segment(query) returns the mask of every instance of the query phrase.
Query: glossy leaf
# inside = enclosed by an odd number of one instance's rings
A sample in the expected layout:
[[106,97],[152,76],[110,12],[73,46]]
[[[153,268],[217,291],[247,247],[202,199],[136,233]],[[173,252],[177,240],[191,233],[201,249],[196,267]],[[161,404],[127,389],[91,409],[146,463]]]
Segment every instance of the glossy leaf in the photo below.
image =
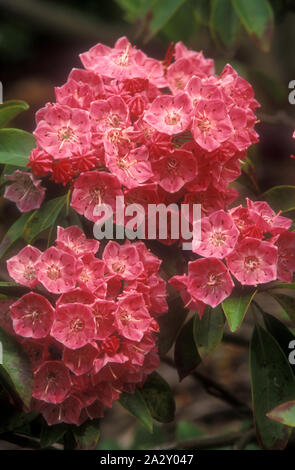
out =
[[252,288],[244,287],[235,287],[230,296],[222,302],[222,307],[225,314],[231,331],[234,332],[240,327],[244,319],[245,315],[252,300],[256,293],[256,289]]
[[252,337],[250,347],[250,361],[251,383],[255,425],[257,438],[262,448],[275,450],[284,449],[290,436],[290,430],[285,426],[269,419],[266,415],[268,412],[281,403],[289,400],[294,397],[295,383],[295,379],[287,359],[279,345],[272,335],[260,326],[256,324]]
[[294,322],[295,322],[295,298],[289,296],[284,294],[279,293],[269,292],[274,299],[278,302],[288,315],[290,319]]
[[22,237],[25,226],[27,222],[32,214],[31,212],[23,214],[19,219],[17,219],[9,229],[6,234],[2,240],[0,244],[0,259],[13,244],[15,242],[20,238]]
[[34,212],[26,224],[24,230],[24,237],[27,242],[30,243],[41,233],[55,224],[59,214],[66,203],[66,197],[62,196],[51,200],[44,204],[42,206],[39,210],[34,211]]
[[159,318],[158,321],[160,328],[158,343],[158,347],[160,356],[165,355],[169,351],[173,344],[183,324],[188,313],[188,309],[184,308],[182,299],[179,297],[173,300],[168,301],[168,313]]
[[[293,334],[283,323],[273,316],[267,313],[263,314],[264,321],[266,328],[269,332],[276,340],[287,358],[289,357],[290,351],[289,346],[290,342],[295,340],[295,336]],[[295,372],[295,365],[290,364],[294,374]],[[295,399],[295,394],[294,397]]]
[[210,15],[210,2],[207,0],[199,0],[196,2],[194,2],[194,16],[197,22],[201,24],[206,26],[209,25]]
[[274,211],[279,212],[279,211],[283,212],[287,212],[295,210],[295,186],[287,185],[283,185],[279,186],[276,186],[267,191],[261,196],[267,201]]
[[202,361],[197,348],[194,337],[194,316],[182,327],[175,343],[174,360],[178,373],[180,382],[182,380],[194,370]]
[[201,358],[203,358],[213,353],[220,343],[222,339],[224,330],[225,322],[225,317],[221,307],[219,306],[213,309],[208,306],[201,320],[197,314],[196,314],[194,318],[194,340]]
[[144,27],[146,33],[144,39],[146,43],[149,40],[159,32],[161,28],[163,28],[174,14],[176,13],[179,7],[183,4],[185,0],[153,0],[150,2],[146,2],[147,4],[143,10],[141,10],[141,17]]
[[125,393],[121,394],[119,402],[122,406],[134,416],[151,432],[153,431],[153,424],[151,415],[146,403],[142,396],[140,392],[136,389],[133,394]]
[[3,164],[15,165],[21,167],[25,167],[29,161],[29,156],[32,150],[35,146],[35,139],[33,135],[25,131],[17,129],[8,129],[0,129],[0,163]]
[[13,337],[0,327],[0,343],[2,347],[3,355],[3,360],[1,365],[0,363],[0,379],[6,389],[13,393],[16,392],[17,395],[28,408],[30,406],[33,384],[33,376],[31,363],[25,352],[19,343]]
[[232,49],[236,45],[241,24],[238,16],[232,4],[232,0],[213,0],[211,3],[210,26],[211,33],[214,39],[222,46],[228,49]]
[[95,450],[98,444],[99,439],[100,435],[100,419],[95,419],[93,420],[89,420],[82,424],[81,426],[73,428],[74,436],[76,440],[78,449],[83,450]]
[[68,426],[67,425],[63,423],[50,426],[49,426],[44,421],[41,431],[40,442],[41,448],[46,448],[51,446],[56,443],[63,437],[66,432],[68,428]]
[[270,43],[273,35],[274,23],[274,17],[272,8],[268,0],[232,0],[233,5],[242,24],[243,24],[249,35],[258,46],[264,51],[268,51],[270,47]]
[[142,389],[141,388],[141,393],[153,418],[158,421],[164,423],[168,423],[173,421],[175,413],[175,404],[173,394],[168,383],[156,372],[149,375]]
[[21,101],[15,100],[17,101],[7,101],[1,104],[0,105],[0,127],[4,127],[7,124],[15,117],[20,113],[29,109],[29,108],[28,104],[22,101]]
[[295,400],[291,400],[280,405],[275,408],[268,413],[267,414],[268,417],[278,422],[288,426],[295,427]]

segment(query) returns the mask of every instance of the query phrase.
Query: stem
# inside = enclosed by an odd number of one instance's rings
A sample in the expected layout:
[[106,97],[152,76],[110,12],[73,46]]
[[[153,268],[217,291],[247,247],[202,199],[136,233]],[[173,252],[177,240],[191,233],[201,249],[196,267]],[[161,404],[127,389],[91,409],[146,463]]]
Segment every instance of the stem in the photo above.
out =
[[254,429],[250,429],[246,432],[245,432],[243,436],[234,444],[233,449],[234,450],[243,450],[247,445],[249,443],[255,438],[255,434]]
[[182,441],[170,443],[155,447],[150,450],[162,450],[185,449],[198,449],[196,450],[205,449],[211,447],[217,447],[232,444],[242,439],[245,435],[245,430],[242,431],[232,432],[226,434],[216,435],[211,436],[207,437],[198,438]]
[[[252,411],[250,407],[245,403],[236,397],[224,386],[213,379],[198,371],[194,371],[189,375],[201,383],[209,394],[224,401],[229,404],[242,414],[252,415]],[[175,368],[174,361],[168,357],[163,357],[162,361],[171,367]]]

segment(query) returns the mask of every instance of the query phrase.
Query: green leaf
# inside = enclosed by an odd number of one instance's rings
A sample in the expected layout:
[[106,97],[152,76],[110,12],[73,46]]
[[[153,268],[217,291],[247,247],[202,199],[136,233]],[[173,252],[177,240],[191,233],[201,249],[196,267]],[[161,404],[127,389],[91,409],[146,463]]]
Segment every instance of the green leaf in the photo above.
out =
[[295,389],[295,379],[287,359],[280,347],[272,335],[257,324],[254,330],[250,345],[250,365],[252,396],[257,439],[263,449],[273,449],[275,450],[284,449],[290,436],[290,429],[269,419],[266,415],[268,412],[281,403],[289,400],[294,397]]
[[29,212],[24,214],[14,222],[12,226],[11,226],[2,240],[0,244],[0,258],[4,257],[3,256],[7,251],[13,244],[15,242],[20,238],[21,238],[26,224],[33,212]]
[[152,417],[156,420],[163,423],[168,423],[173,421],[175,413],[175,404],[173,394],[168,384],[157,372],[153,372],[153,373],[149,375],[142,389],[141,388],[141,393],[147,405]]
[[294,322],[295,322],[295,298],[289,296],[284,294],[269,292],[270,295],[278,302],[288,315],[290,319]]
[[210,1],[206,0],[199,0],[196,2],[194,2],[194,15],[195,19],[198,23],[202,25],[207,26],[209,25],[210,15]]
[[0,129],[0,163],[3,164],[15,165],[21,167],[25,167],[29,161],[29,156],[32,150],[35,146],[35,139],[33,135],[25,131],[17,129],[8,129]]
[[179,7],[183,4],[185,0],[153,0],[149,2],[149,7],[147,11],[145,11],[144,22],[146,34],[145,37],[145,42],[147,42],[161,30],[170,19],[177,11]]
[[[263,317],[266,328],[270,334],[274,337],[280,346],[286,357],[288,358],[290,351],[289,346],[290,342],[294,340],[295,338],[293,334],[283,323],[273,316],[267,313],[263,313]],[[290,365],[290,366],[295,374],[295,365]]]
[[177,425],[176,432],[176,440],[179,441],[184,441],[199,437],[203,437],[204,435],[204,431],[198,426],[194,423],[188,421],[182,420],[180,420]]
[[68,430],[68,426],[67,425],[63,423],[50,426],[49,427],[45,421],[42,425],[40,440],[40,441],[41,448],[46,448],[51,446],[59,441],[64,435],[67,431]]
[[98,444],[99,439],[100,435],[100,419],[95,419],[91,421],[89,420],[82,424],[81,426],[73,428],[73,432],[78,446],[78,449],[83,450],[95,450]]
[[175,343],[174,360],[178,373],[180,382],[188,375],[200,364],[202,360],[200,356],[195,342],[194,335],[194,316],[182,327]]
[[152,418],[146,403],[142,396],[140,392],[136,389],[133,394],[125,393],[121,394],[119,402],[122,406],[134,416],[147,428],[149,432],[153,432],[153,425]]
[[116,0],[116,1],[119,5],[125,12],[125,17],[126,21],[133,23],[138,19],[142,10],[147,7],[147,6],[150,2],[150,0]]
[[252,39],[262,50],[266,52],[269,50],[274,28],[274,17],[272,8],[268,0],[232,0],[233,5],[241,22]]
[[16,116],[20,113],[29,109],[29,108],[28,104],[22,101],[15,100],[17,101],[7,101],[1,104],[0,105],[0,127],[3,127]]
[[287,426],[295,427],[295,400],[291,400],[291,401],[286,402],[276,407],[268,413],[267,414],[268,417],[278,422]]
[[160,356],[164,355],[169,351],[173,344],[188,313],[188,309],[184,308],[182,299],[179,297],[171,301],[168,301],[168,314],[158,318],[158,322],[160,327],[160,330],[158,342],[158,347]]
[[30,243],[42,232],[48,229],[53,227],[56,221],[59,214],[66,203],[66,196],[62,196],[51,200],[46,203],[42,205],[41,209],[34,211],[32,215],[26,224],[24,230],[24,237],[27,242]]
[[198,351],[202,359],[209,355],[213,353],[220,343],[222,339],[224,330],[225,322],[225,317],[221,307],[219,306],[213,309],[211,307],[207,307],[203,316],[201,320],[197,314],[196,314],[194,318],[194,331],[193,329],[194,340]]
[[279,212],[279,211],[283,212],[289,212],[295,210],[295,186],[287,185],[283,185],[279,186],[276,186],[265,192],[261,197],[267,201],[274,211]]
[[235,287],[230,296],[222,302],[222,307],[225,314],[231,331],[234,332],[240,327],[244,319],[246,313],[251,302],[256,294],[257,290],[253,288],[243,287]]
[[241,24],[238,16],[232,4],[232,0],[213,0],[211,3],[210,28],[213,38],[224,47],[228,49],[232,49],[236,45]]
[[0,379],[3,384],[4,388],[8,388],[9,391],[13,393],[16,392],[17,396],[21,399],[25,406],[29,408],[32,396],[33,380],[32,366],[30,361],[22,347],[13,337],[0,327],[0,343],[2,347],[3,355],[3,360],[1,365],[0,363]]

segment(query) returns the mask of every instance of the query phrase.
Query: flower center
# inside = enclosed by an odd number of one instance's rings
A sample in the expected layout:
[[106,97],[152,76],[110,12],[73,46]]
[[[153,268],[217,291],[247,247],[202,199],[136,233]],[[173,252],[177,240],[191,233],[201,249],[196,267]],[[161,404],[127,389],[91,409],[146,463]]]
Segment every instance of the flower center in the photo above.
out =
[[33,266],[28,266],[25,268],[24,275],[25,279],[30,280],[31,280],[35,279],[36,275],[35,268],[34,270]]
[[97,188],[93,188],[90,190],[90,194],[92,201],[96,204],[101,205],[103,196],[103,192],[102,188],[96,187]]
[[210,273],[208,276],[207,285],[210,286],[216,286],[221,284],[222,282],[222,281],[221,277],[223,273]]
[[226,237],[224,233],[220,231],[219,232],[215,232],[211,234],[210,239],[210,243],[214,245],[215,246],[219,246],[225,243],[226,239]]
[[73,320],[72,319],[70,327],[73,332],[79,332],[83,330],[84,328],[84,323],[81,319],[77,318]]
[[246,269],[253,271],[259,268],[260,264],[260,261],[258,257],[254,256],[249,256],[245,258],[244,263]]
[[49,266],[47,270],[47,274],[48,278],[52,280],[56,280],[60,278],[61,276],[60,270],[57,265],[52,264],[54,265]]
[[128,44],[124,52],[115,58],[113,62],[117,65],[123,67],[125,67],[129,65],[129,54],[130,44]]
[[166,110],[165,123],[168,125],[176,125],[180,120],[180,114],[175,111],[170,111]]
[[118,273],[124,273],[125,269],[125,264],[119,261],[118,261],[112,264],[112,266],[113,271],[114,271]]
[[167,163],[167,166],[168,170],[173,171],[177,170],[177,169],[179,166],[179,162],[177,160],[173,159],[169,159]]

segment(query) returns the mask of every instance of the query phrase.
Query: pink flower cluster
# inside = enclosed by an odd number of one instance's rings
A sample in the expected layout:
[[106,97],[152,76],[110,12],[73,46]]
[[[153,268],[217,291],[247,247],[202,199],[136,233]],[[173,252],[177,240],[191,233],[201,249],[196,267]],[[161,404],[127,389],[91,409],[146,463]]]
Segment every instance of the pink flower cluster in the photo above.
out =
[[30,156],[30,167],[35,175],[42,176],[49,174],[54,181],[73,185],[72,206],[78,213],[93,221],[99,220],[93,209],[102,202],[114,206],[115,196],[124,196],[127,203],[170,203],[193,202],[202,203],[204,214],[224,208],[237,197],[237,192],[227,186],[240,175],[240,165],[245,158],[245,151],[252,143],[257,142],[255,109],[258,105],[251,86],[230,65],[226,65],[219,77],[214,71],[213,61],[204,57],[202,53],[189,50],[179,41],[175,46],[173,62],[153,60],[131,45],[127,38],[123,37],[116,42],[114,48],[99,44],[80,56],[85,69],[73,69],[65,85],[55,89],[57,103],[50,103],[36,114],[37,127],[34,133],[38,144]]
[[78,226],[66,228],[58,227],[56,244],[42,253],[35,247],[27,246],[7,262],[9,274],[18,283],[33,289],[39,286],[38,292],[30,291],[10,306],[10,319],[6,321],[6,328],[17,336],[31,359],[34,372],[34,383],[32,408],[40,411],[50,425],[59,422],[80,424],[88,418],[102,417],[105,407],[111,407],[114,400],[118,399],[123,391],[133,392],[136,385],[142,384],[148,374],[159,366],[156,342],[156,334],[159,328],[155,318],[167,311],[165,281],[159,276],[160,260],[148,251],[143,242],[119,244],[111,241],[105,246],[101,258],[95,256],[100,242],[87,238]]
[[203,315],[206,305],[215,307],[231,294],[234,284],[232,276],[241,284],[254,286],[278,279],[287,282],[291,282],[295,268],[295,232],[289,231],[292,220],[275,213],[267,203],[263,201],[252,202],[248,198],[246,207],[238,206],[227,211],[221,210],[212,213],[207,217],[203,217],[201,221],[195,223],[201,223],[201,242],[193,241],[192,250],[201,257],[188,263],[188,273],[181,276],[177,275],[170,279],[170,283],[179,290],[185,304],[191,308],[195,308],[199,315]]

